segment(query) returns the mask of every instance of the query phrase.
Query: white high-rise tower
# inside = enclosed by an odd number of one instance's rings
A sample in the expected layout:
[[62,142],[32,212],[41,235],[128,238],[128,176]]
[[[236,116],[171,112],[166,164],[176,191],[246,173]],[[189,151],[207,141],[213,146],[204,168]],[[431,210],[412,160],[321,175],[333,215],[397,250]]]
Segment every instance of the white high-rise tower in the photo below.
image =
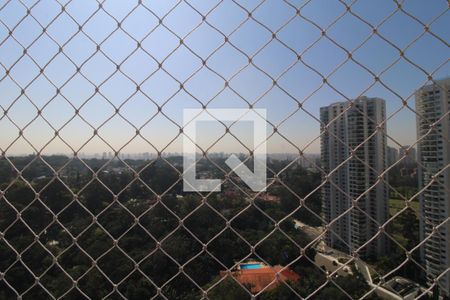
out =
[[[324,171],[330,174],[322,192],[324,218],[331,226],[332,232],[327,232],[326,241],[328,245],[345,251],[354,251],[373,238],[372,242],[359,251],[359,255],[376,257],[386,253],[386,237],[382,234],[374,238],[379,232],[379,226],[384,224],[388,218],[388,193],[384,178],[377,183],[379,176],[387,167],[387,146],[386,129],[384,125],[379,126],[385,119],[385,103],[383,99],[375,98],[359,97],[351,107],[349,102],[343,102],[332,104],[320,110],[322,124],[321,147],[321,158]],[[355,206],[350,212],[346,212],[356,199]]]
[[419,184],[420,189],[427,187],[420,195],[420,229],[421,241],[427,239],[420,251],[426,268],[429,282],[440,276],[439,285],[442,293],[450,297],[450,197],[449,193],[450,187],[450,87],[450,78],[422,87],[416,93],[417,129],[419,143],[417,151]]

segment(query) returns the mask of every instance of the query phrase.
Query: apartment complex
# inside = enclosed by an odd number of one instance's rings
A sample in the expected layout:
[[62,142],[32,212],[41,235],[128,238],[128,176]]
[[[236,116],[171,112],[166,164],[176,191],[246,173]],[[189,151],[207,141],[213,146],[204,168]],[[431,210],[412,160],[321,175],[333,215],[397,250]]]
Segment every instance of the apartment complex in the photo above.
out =
[[396,148],[387,146],[387,156],[388,166],[390,166],[394,164],[398,161],[399,157],[399,152]]
[[450,296],[450,271],[447,270],[450,265],[450,174],[450,83],[450,78],[448,78],[423,87],[416,92],[417,130],[419,143],[417,148],[419,167],[418,165],[419,189],[427,187],[420,195],[420,208],[421,212],[420,225],[421,240],[427,239],[421,250],[422,258],[425,264],[430,284],[437,277],[447,271],[439,280],[441,293]]
[[401,163],[406,164],[412,164],[416,162],[416,150],[415,148],[410,146],[411,145],[407,145],[399,148],[399,159],[402,159]]
[[[385,125],[377,126],[385,120],[385,100],[378,98],[361,97],[353,101],[352,105],[348,102],[335,103],[320,109],[322,126],[321,131],[321,161],[324,171],[329,174],[327,182],[322,190],[322,202],[324,218],[331,225],[326,236],[326,243],[331,247],[350,252],[356,250],[371,240],[367,246],[357,252],[361,255],[367,257],[376,257],[384,254],[387,249],[386,237],[379,233],[379,226],[388,219],[388,193],[387,186],[383,180],[377,182],[379,176],[387,167],[387,154],[386,129]],[[348,211],[354,202],[355,207]]]

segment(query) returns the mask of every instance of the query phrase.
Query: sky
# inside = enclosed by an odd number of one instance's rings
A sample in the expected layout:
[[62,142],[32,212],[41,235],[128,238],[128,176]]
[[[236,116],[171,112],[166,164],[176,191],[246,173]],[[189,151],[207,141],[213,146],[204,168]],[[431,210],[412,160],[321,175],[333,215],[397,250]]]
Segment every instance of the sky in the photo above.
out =
[[[272,0],[262,1],[144,1],[105,0],[102,5],[92,0],[55,1],[51,0],[33,1],[1,0],[0,5],[0,149],[10,155],[27,154],[42,150],[43,154],[80,152],[97,153],[113,151],[136,153],[161,151],[181,152],[182,138],[175,123],[182,125],[183,108],[200,108],[205,104],[209,108],[248,108],[248,103],[267,110],[268,152],[296,152],[297,148],[309,153],[319,153],[319,108],[337,101],[344,101],[363,95],[386,99],[388,143],[393,146],[414,144],[416,137],[414,112],[401,106],[403,98],[414,109],[414,91],[427,82],[428,73],[438,80],[449,76],[448,47],[450,20],[447,0],[404,0],[400,11],[395,0],[338,1],[334,0],[288,1]],[[206,138],[200,142],[212,152],[241,152],[245,150],[230,134],[221,139],[225,129],[215,123],[198,127],[198,135]],[[234,126],[231,131],[244,141],[250,139],[249,126]],[[367,69],[377,75],[382,83],[376,82]],[[346,51],[351,52],[356,63],[350,60]],[[281,135],[273,134],[273,124]],[[420,22],[429,25],[428,33]],[[373,26],[382,37],[374,35]],[[352,7],[347,12],[344,2]],[[407,59],[399,56],[399,48]],[[92,138],[95,128],[99,135]],[[55,128],[60,136],[55,139]],[[77,109],[80,115],[73,118]],[[324,85],[322,76],[328,79]]]

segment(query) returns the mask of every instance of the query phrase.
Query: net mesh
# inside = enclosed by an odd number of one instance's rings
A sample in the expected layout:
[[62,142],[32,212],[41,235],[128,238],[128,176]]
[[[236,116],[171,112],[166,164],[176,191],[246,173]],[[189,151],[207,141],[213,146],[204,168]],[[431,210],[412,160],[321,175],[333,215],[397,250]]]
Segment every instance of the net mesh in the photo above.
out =
[[[406,1],[390,1],[388,13],[375,19],[360,9],[361,1],[329,1],[338,9],[325,20],[318,11],[321,1],[212,1],[207,4],[196,1],[169,1],[163,5],[141,0],[117,4],[112,0],[99,1],[9,0],[0,3],[0,80],[3,92],[0,107],[1,144],[0,229],[0,298],[86,298],[241,299],[245,297],[281,297],[282,293],[302,299],[326,299],[337,290],[342,299],[373,298],[395,276],[422,278],[422,284],[414,298],[429,296],[439,285],[443,295],[449,280],[449,208],[437,205],[435,218],[425,218],[419,207],[419,198],[440,195],[448,200],[449,164],[433,165],[419,159],[413,168],[408,160],[412,151],[437,137],[449,150],[448,121],[449,107],[430,115],[426,108],[414,106],[414,91],[425,85],[433,84],[448,94],[448,84],[434,78],[447,67],[448,57],[432,66],[425,66],[409,50],[423,41],[448,50],[447,32],[434,31],[434,26],[448,19],[448,2],[425,21],[418,10],[410,11]],[[182,121],[171,113],[173,107],[195,106],[206,109],[213,107],[223,95],[232,95],[238,106],[252,109],[261,105],[271,109],[280,104],[264,101],[274,93],[289,102],[289,111],[277,120],[267,118],[267,141],[286,145],[294,153],[281,163],[274,160],[267,165],[267,192],[253,192],[244,186],[216,155],[223,139],[230,136],[251,154],[252,149],[231,125],[207,146],[197,145],[202,155],[196,163],[200,166],[209,165],[223,180],[221,197],[216,192],[183,194],[180,189],[184,174],[179,158],[166,155],[184,134]],[[380,169],[360,155],[381,131],[388,144],[403,147],[397,138],[383,130],[389,122],[406,113],[422,125],[415,143],[406,147],[402,155]],[[397,107],[381,118],[374,118],[354,100],[372,91],[375,87],[381,87],[397,101]],[[371,120],[373,127],[364,138],[351,143],[331,128],[352,112]],[[236,269],[249,259],[271,266],[281,265],[269,281],[258,287],[244,282]],[[350,154],[329,168],[307,152],[324,137],[332,139]],[[352,245],[336,229],[336,224],[347,225],[350,216],[366,220],[377,233]],[[374,178],[358,192],[349,193],[335,178],[347,166],[361,167]],[[381,184],[390,198],[383,223],[362,206],[363,200],[372,197]],[[343,101],[342,109],[325,123],[318,114],[317,100],[325,89]],[[321,206],[321,192],[333,188],[349,204],[328,220]],[[338,79],[347,76],[342,73],[350,64],[370,80],[354,94],[345,89]],[[298,142],[287,128],[296,128],[298,114],[321,127],[320,135],[304,132],[309,141]],[[365,253],[382,235],[396,254],[395,259],[366,257]],[[335,27],[348,25],[349,18],[358,23],[363,33],[357,44],[336,36]],[[407,95],[389,82],[391,76],[403,76],[414,71],[420,80]],[[317,82],[301,91],[287,87],[285,81],[300,82],[294,78],[299,67]],[[341,54],[341,60],[320,67],[310,61],[315,54],[326,60],[325,46]],[[402,17],[412,28],[402,28],[412,39],[399,42],[400,31],[393,33],[383,30]],[[394,59],[383,66],[373,65],[371,58],[378,50],[396,53]],[[428,243],[440,250],[443,257],[424,261],[419,252]],[[324,250],[323,241],[333,235],[350,251]],[[126,153],[136,143],[150,150],[137,159],[130,159]],[[93,143],[106,149],[101,158],[88,158],[84,153]],[[247,89],[238,84],[250,73],[258,89]],[[411,182],[424,174],[428,176],[417,189],[404,188]],[[273,65],[260,58],[273,55],[289,57]],[[57,142],[68,156],[48,156]],[[171,127],[173,134],[156,140],[161,127]],[[359,52],[370,48],[374,39],[383,45],[364,56]],[[204,77],[213,78],[220,83],[202,87]],[[117,126],[127,127],[129,135],[115,134]],[[134,113],[131,104],[147,112],[144,116]],[[217,67],[217,60],[227,60],[227,69]],[[304,27],[314,31],[314,36],[301,35]],[[300,279],[285,274],[293,270],[300,274]],[[261,227],[252,220],[263,220],[267,225]],[[33,155],[20,157],[17,150]],[[301,44],[291,39],[300,34]],[[159,88],[164,90],[164,95],[153,92]],[[422,153],[439,149],[422,148]],[[175,20],[181,20],[181,26],[173,26]],[[251,155],[247,155],[244,162],[251,162]],[[184,105],[183,97],[192,102]],[[404,65],[403,73],[396,68]]]

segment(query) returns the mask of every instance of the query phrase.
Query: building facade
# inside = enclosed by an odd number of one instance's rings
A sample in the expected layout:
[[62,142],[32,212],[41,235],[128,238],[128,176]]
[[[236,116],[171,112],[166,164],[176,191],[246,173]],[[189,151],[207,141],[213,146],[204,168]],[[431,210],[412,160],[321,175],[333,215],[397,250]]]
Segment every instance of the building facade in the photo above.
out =
[[[321,131],[321,162],[324,170],[328,175],[327,182],[322,190],[322,200],[323,214],[326,221],[330,226],[326,236],[326,243],[331,247],[348,252],[355,251],[363,245],[368,244],[357,252],[361,255],[367,257],[375,257],[385,254],[387,247],[386,237],[380,233],[379,226],[386,222],[388,218],[388,193],[386,179],[378,181],[379,176],[387,167],[387,147],[386,126],[381,124],[385,119],[385,100],[378,98],[359,97],[350,107],[348,102],[335,103],[320,109],[322,126]],[[355,207],[348,211],[354,202]]]
[[416,92],[417,129],[418,139],[418,167],[419,189],[427,188],[420,194],[420,230],[421,240],[427,239],[421,250],[422,259],[425,264],[428,279],[431,284],[434,279],[443,274],[439,281],[441,293],[450,296],[450,271],[446,270],[450,267],[450,180],[450,117],[449,113],[450,107],[450,78],[448,78],[423,87]]
[[399,159],[402,159],[401,163],[406,164],[408,165],[413,164],[416,162],[416,150],[415,148],[410,146],[411,145],[407,145],[399,148]]
[[387,150],[387,156],[388,166],[390,166],[394,164],[398,161],[399,157],[399,153],[397,149],[393,147],[389,147],[388,145]]

